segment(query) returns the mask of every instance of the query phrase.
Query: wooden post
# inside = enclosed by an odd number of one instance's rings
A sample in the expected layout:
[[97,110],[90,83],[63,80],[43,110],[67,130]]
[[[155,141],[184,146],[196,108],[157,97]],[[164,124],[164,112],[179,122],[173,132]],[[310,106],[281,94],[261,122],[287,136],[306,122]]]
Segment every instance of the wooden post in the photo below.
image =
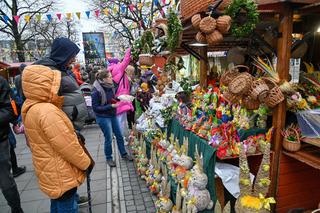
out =
[[[293,19],[293,14],[292,5],[289,3],[283,3],[280,16],[280,23],[279,30],[282,35],[278,40],[277,63],[277,71],[281,80],[287,80],[289,75],[290,61],[291,53],[290,53],[292,41]],[[286,115],[286,102],[284,101],[273,109],[273,125],[275,129],[273,140],[273,150],[274,152],[271,165],[272,165],[271,175],[271,179],[270,196],[276,197],[277,193],[278,185],[278,178],[279,174],[280,160],[282,149],[282,144],[283,138],[281,134],[281,130],[285,127]]]
[[202,59],[200,59],[200,86],[203,88],[207,87],[207,78],[208,62],[207,51],[207,47],[205,46],[206,47],[201,47],[200,50],[200,54],[202,57]]

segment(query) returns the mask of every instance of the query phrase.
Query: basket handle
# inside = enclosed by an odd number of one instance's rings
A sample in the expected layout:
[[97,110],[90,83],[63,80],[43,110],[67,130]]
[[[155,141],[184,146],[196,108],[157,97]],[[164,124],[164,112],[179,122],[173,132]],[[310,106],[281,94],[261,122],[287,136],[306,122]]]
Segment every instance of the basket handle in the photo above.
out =
[[289,127],[288,130],[290,130],[294,132],[296,136],[298,143],[300,143],[300,135],[296,129],[291,127]]
[[233,71],[235,69],[241,68],[245,68],[246,69],[245,73],[246,72],[250,73],[250,70],[248,66],[242,65],[237,65],[233,67]]
[[277,84],[272,78],[268,77],[262,77],[261,79],[265,81],[265,82],[268,86],[270,90],[275,87],[278,86]]

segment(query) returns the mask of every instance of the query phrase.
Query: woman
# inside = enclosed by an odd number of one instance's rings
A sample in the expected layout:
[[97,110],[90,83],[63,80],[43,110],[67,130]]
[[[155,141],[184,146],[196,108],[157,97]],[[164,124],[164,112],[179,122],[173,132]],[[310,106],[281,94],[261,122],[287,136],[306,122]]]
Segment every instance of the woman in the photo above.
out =
[[122,157],[127,160],[132,161],[132,156],[128,155],[125,149],[124,142],[119,123],[116,116],[116,111],[117,107],[121,105],[121,102],[118,102],[115,98],[114,90],[114,86],[111,73],[106,70],[100,70],[96,75],[96,80],[93,85],[94,87],[92,93],[92,104],[93,110],[96,115],[96,120],[104,134],[105,140],[105,145],[104,149],[107,162],[110,167],[115,167],[116,165],[112,157],[112,132],[115,134],[119,151]]
[[[113,59],[109,60],[110,65],[109,66],[107,70],[111,72],[113,80],[118,86],[115,92],[116,97],[119,97],[121,95],[130,95],[130,91],[131,87],[130,82],[130,77],[127,73],[133,73],[134,71],[134,67],[130,66],[131,54],[131,48],[127,49],[124,57],[122,61],[116,60],[118,59]],[[118,119],[120,123],[122,133],[127,139],[129,135],[127,119],[127,113],[134,110],[132,103],[133,102],[127,101],[126,102],[122,102],[120,106],[117,108],[116,113]]]

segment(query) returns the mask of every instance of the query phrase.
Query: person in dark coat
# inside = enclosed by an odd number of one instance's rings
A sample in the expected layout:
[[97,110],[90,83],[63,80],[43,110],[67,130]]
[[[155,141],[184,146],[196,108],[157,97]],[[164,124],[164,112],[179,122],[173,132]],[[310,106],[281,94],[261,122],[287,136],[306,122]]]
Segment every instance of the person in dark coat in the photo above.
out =
[[17,117],[15,114],[11,104],[10,98],[10,94],[11,90],[8,83],[4,78],[0,76],[0,187],[3,194],[8,204],[11,208],[11,213],[22,213],[23,211],[21,207],[20,197],[18,191],[17,186],[11,173],[10,151],[8,137],[10,129],[10,123],[16,124]]

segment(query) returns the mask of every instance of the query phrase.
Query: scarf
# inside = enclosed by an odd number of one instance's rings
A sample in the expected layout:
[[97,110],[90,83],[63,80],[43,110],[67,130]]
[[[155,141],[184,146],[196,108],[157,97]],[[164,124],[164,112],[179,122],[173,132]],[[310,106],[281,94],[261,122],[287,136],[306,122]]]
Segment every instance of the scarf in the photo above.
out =
[[99,105],[105,105],[107,100],[106,99],[106,94],[104,90],[104,88],[112,88],[113,90],[114,86],[113,83],[106,83],[100,80],[96,80],[93,84],[93,85],[101,95],[101,104]]

